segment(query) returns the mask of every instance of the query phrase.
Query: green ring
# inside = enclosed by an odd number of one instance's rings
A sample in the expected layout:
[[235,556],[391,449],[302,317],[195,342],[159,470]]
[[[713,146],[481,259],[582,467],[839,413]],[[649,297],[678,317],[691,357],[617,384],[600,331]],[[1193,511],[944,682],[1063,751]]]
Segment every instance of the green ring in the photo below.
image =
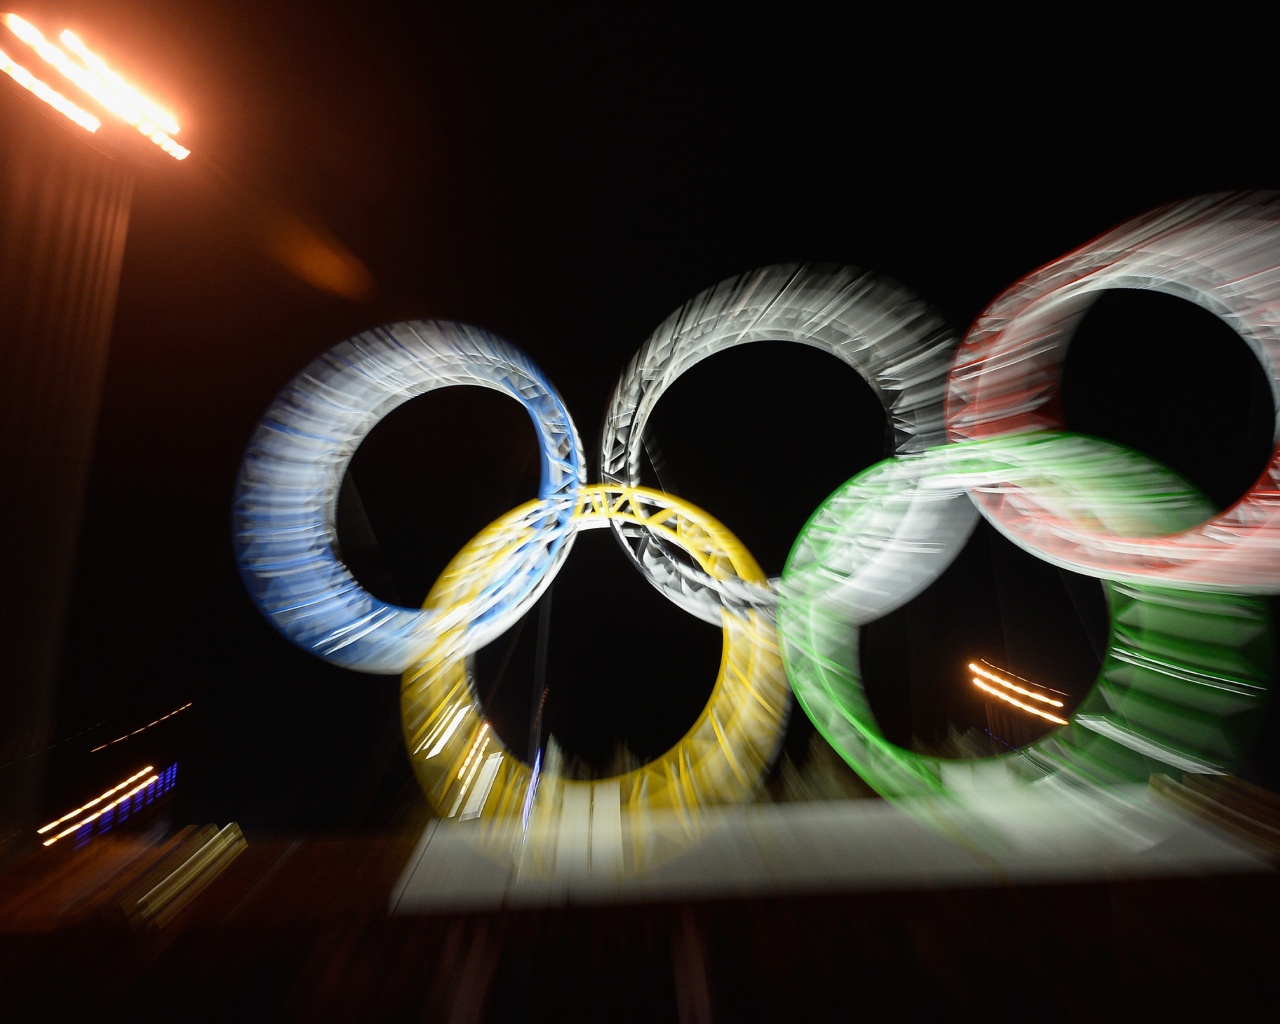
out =
[[[1252,597],[1103,581],[1112,620],[1108,648],[1096,682],[1065,725],[1017,752],[961,762],[912,752],[887,741],[877,724],[859,677],[857,631],[836,592],[855,580],[856,567],[837,543],[896,496],[884,487],[885,465],[884,461],[848,481],[818,508],[798,536],[783,573],[779,609],[779,631],[786,670],[799,703],[824,737],[877,792],[889,798],[960,794],[962,777],[971,785],[975,765],[1003,765],[1008,782],[1026,785],[1053,776],[1091,788],[1147,782],[1152,773],[1236,770],[1256,731],[1272,674],[1271,623],[1267,602]],[[918,483],[944,472],[958,474],[956,487],[1007,460],[1023,467],[1033,445],[1040,478],[1080,490],[1080,459],[1053,457],[1055,444],[1078,455],[1081,444],[1145,470],[1141,491],[1163,499],[1148,506],[1151,533],[1171,533],[1204,514],[1205,499],[1181,478],[1138,453],[1082,435],[1044,433],[941,446],[912,460]],[[1120,471],[1101,484],[1122,502],[1128,516],[1143,494],[1134,494],[1133,476]],[[1084,486],[1099,484],[1095,474]]]

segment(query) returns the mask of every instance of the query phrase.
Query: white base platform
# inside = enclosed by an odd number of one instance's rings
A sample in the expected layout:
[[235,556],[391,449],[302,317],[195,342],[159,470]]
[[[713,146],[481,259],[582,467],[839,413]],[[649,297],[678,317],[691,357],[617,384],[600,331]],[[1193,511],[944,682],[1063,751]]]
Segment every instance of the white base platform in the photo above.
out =
[[670,814],[608,820],[593,829],[589,817],[564,818],[568,826],[485,840],[492,825],[433,821],[426,829],[390,899],[395,914],[582,904],[744,897],[861,890],[963,887],[1272,870],[1265,857],[1208,825],[1186,817],[1142,787],[1108,795],[1105,803],[1061,790],[1027,790],[977,794],[965,803],[922,801],[893,805],[878,800],[752,805],[709,809],[692,822]]

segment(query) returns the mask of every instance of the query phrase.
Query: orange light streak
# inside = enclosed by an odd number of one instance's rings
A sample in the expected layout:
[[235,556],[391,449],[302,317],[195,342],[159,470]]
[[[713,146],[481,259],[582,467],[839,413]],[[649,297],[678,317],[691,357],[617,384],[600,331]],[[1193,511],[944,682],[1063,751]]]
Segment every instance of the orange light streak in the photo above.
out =
[[1068,725],[1066,720],[1024,703],[986,684],[975,676],[972,681],[982,690],[1027,712],[1043,718],[1060,725]]
[[7,26],[17,37],[30,46],[45,61],[98,102],[130,123],[136,125],[142,118],[141,113],[133,109],[96,76],[77,65],[60,49],[46,39],[40,31],[24,19],[12,14],[5,14],[4,19]]
[[159,781],[159,775],[153,774],[131,790],[86,818],[80,820],[60,833],[44,841],[43,845],[47,847],[64,837],[76,832],[85,825],[95,820],[109,810],[131,798],[149,786]]
[[995,673],[969,662],[969,669],[991,681],[1023,695],[1060,708],[1064,706],[1062,701],[1026,689],[1017,685]]
[[131,737],[152,727],[172,717],[182,711],[192,706],[193,702],[188,703],[161,717],[141,727],[97,747],[91,749],[91,753],[97,752]]
[[146,774],[154,771],[154,766],[147,766],[121,783],[76,809],[37,830],[37,834],[42,834],[101,802]]

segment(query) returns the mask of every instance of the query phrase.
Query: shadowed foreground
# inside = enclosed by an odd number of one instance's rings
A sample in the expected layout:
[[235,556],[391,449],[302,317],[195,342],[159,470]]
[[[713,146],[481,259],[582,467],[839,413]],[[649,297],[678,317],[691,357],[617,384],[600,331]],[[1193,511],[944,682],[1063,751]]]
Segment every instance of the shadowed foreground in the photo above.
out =
[[1275,969],[1280,879],[1262,859],[1190,877],[1139,876],[1106,870],[1086,880],[1021,884],[927,884],[767,894],[553,905],[391,914],[422,841],[409,834],[373,840],[251,842],[164,926],[128,918],[122,906],[181,839],[157,845],[117,837],[22,862],[0,876],[4,903],[0,940],[0,984],[8,1020],[46,1019],[55,1012],[116,1010],[135,1019],[227,1020],[369,1019],[686,1021],[792,1019],[800,1013],[841,1020],[866,1011],[975,1017],[1029,1012],[1039,1020],[1092,1020],[1176,1010],[1178,1014],[1262,1007],[1280,991]]

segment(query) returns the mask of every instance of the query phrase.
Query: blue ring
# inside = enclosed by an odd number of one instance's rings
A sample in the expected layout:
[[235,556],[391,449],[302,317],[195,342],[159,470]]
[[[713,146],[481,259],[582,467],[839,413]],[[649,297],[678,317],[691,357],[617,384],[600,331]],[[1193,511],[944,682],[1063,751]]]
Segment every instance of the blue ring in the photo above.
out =
[[498,336],[468,325],[434,321],[409,321],[361,333],[314,360],[281,391],[261,419],[241,463],[233,505],[233,543],[241,574],[251,598],[276,629],[296,645],[334,664],[371,673],[401,673],[429,643],[435,627],[431,612],[389,604],[368,593],[357,581],[335,551],[337,498],[343,477],[358,444],[383,417],[407,400],[443,386],[470,384],[496,389],[522,403],[534,424],[540,444],[541,474],[538,496],[549,508],[535,543],[522,551],[468,628],[491,638],[512,625],[530,606],[571,546],[573,506],[579,486],[585,482],[581,443],[565,404],[540,369],[522,352]]

